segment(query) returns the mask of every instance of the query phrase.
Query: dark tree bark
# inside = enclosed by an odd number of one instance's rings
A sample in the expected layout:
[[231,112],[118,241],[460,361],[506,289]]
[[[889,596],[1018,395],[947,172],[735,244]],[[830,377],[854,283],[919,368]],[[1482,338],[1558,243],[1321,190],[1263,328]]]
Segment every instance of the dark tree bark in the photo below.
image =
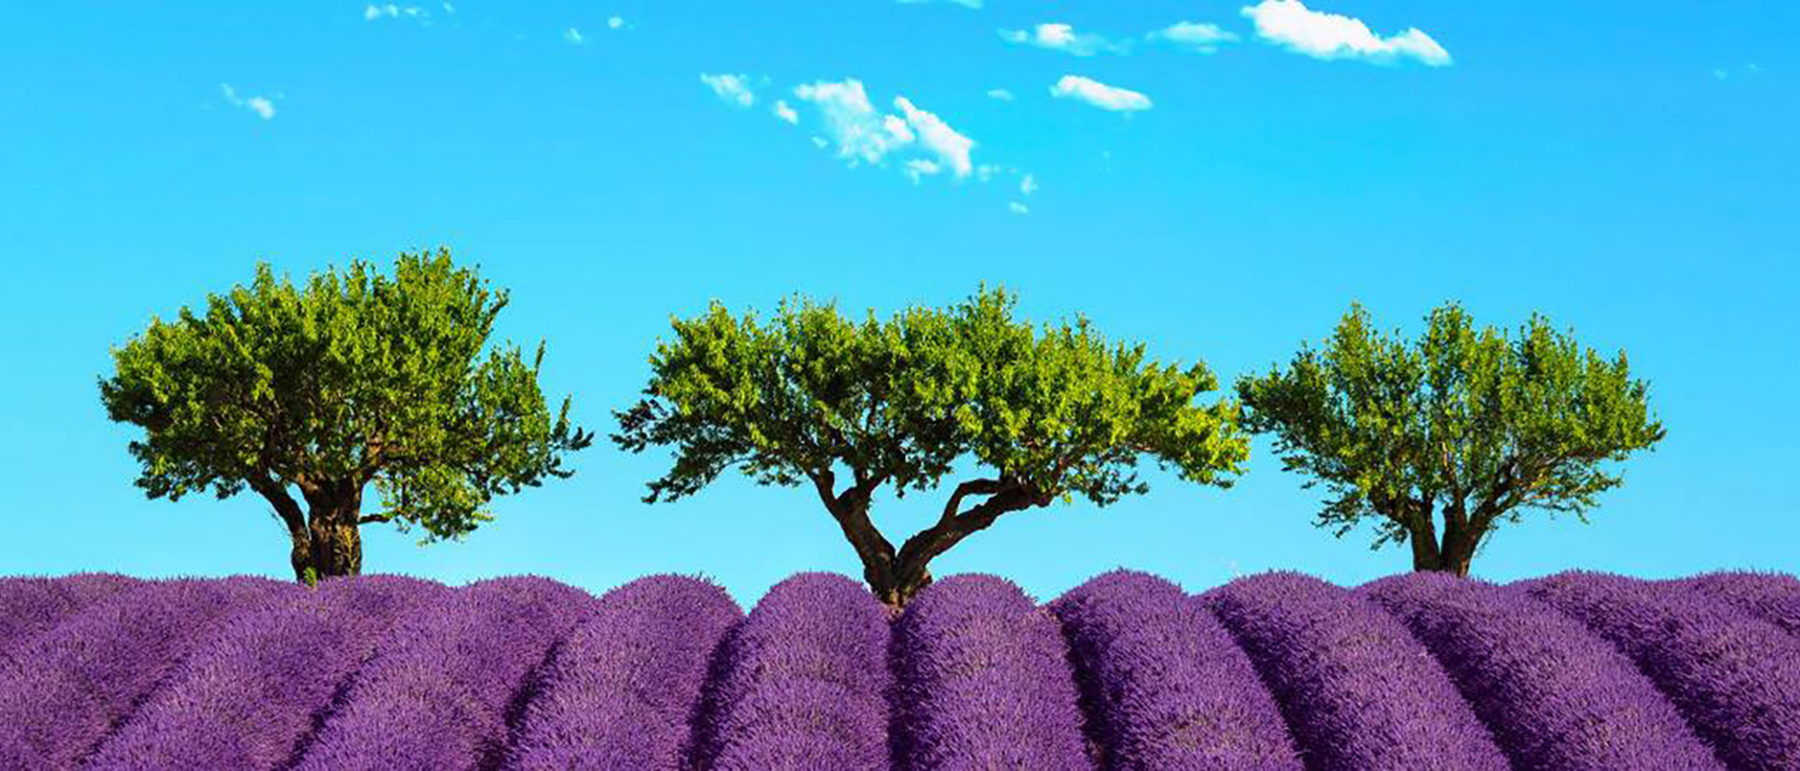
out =
[[296,581],[309,584],[325,578],[360,575],[362,561],[360,530],[361,485],[354,482],[307,483],[300,486],[308,507],[304,512],[283,484],[268,475],[250,482],[251,487],[269,501],[288,530],[291,542],[290,561]]

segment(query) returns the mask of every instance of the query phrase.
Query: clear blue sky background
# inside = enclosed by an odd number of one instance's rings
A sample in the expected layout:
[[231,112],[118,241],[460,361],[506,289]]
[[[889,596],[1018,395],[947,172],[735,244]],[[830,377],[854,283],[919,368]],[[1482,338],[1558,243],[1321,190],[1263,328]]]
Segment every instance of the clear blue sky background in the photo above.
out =
[[[1379,37],[1418,27],[1452,60],[1400,56],[1322,59],[1260,36],[1239,2],[895,2],[884,0],[659,1],[421,4],[419,17],[333,0],[254,3],[43,3],[12,6],[0,31],[0,253],[5,269],[5,374],[0,380],[0,573],[288,574],[286,537],[257,498],[144,500],[125,446],[134,432],[107,422],[95,389],[110,353],[149,321],[250,278],[256,259],[298,276],[358,257],[387,262],[401,249],[446,245],[514,295],[499,332],[528,346],[547,337],[546,386],[602,434],[645,382],[648,355],[672,314],[692,315],[716,297],[735,309],[768,309],[796,290],[877,311],[957,302],[984,280],[1019,290],[1024,317],[1046,321],[1084,312],[1109,336],[1143,341],[1162,359],[1203,359],[1225,378],[1265,367],[1324,335],[1353,299],[1406,330],[1442,300],[1461,299],[1481,322],[1516,325],[1537,309],[1601,350],[1627,349],[1670,433],[1660,448],[1629,463],[1627,487],[1605,496],[1590,525],[1536,513],[1497,534],[1473,570],[1498,581],[1580,567],[1659,577],[1727,567],[1800,570],[1793,487],[1800,182],[1798,4],[1783,2],[1438,3],[1421,0],[1314,0],[1312,9],[1358,17]],[[690,501],[650,507],[637,499],[667,458],[598,446],[576,457],[577,477],[497,502],[498,521],[463,542],[422,547],[386,528],[367,529],[367,568],[459,582],[495,574],[542,573],[598,592],[649,572],[708,573],[748,604],[783,575],[812,568],[860,574],[852,552],[811,493],[726,479]],[[1340,540],[1310,524],[1319,501],[1261,445],[1236,489],[1200,489],[1151,472],[1152,493],[1102,511],[1084,503],[1010,515],[938,561],[936,573],[997,572],[1046,598],[1117,565],[1155,571],[1197,591],[1246,572],[1292,567],[1348,585],[1410,567],[1403,549],[1370,552],[1368,527]],[[905,176],[907,160],[936,159],[919,140],[873,163],[846,163],[817,105],[797,98],[796,85],[858,79],[883,115],[901,95],[974,141],[970,175]],[[1044,22],[1131,44],[1129,52],[1080,56],[1003,39]],[[1066,74],[1145,94],[1153,106],[1127,115],[1050,93]],[[1178,21],[1210,23],[1238,37],[1207,55],[1144,39]],[[876,522],[897,541],[924,524],[941,498],[880,502]],[[737,108],[701,81],[701,74],[744,74],[755,103]],[[797,126],[771,114],[777,98],[797,111]]]

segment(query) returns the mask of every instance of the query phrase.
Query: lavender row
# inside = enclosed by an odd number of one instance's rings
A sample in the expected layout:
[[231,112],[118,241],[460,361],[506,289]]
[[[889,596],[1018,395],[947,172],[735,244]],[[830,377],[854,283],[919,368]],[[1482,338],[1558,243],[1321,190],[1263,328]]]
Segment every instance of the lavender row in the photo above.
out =
[[328,580],[319,590],[280,598],[269,607],[238,615],[198,648],[175,677],[101,748],[86,768],[125,771],[182,771],[195,768],[272,769],[289,763],[317,715],[370,654],[376,641],[397,616],[449,592],[443,585],[394,576]]
[[115,574],[89,573],[56,578],[28,577],[0,578],[0,662],[9,656],[13,648],[50,629],[63,620],[123,589],[141,584],[139,580]]
[[1728,571],[1700,575],[1670,582],[1677,585],[1690,584],[1711,597],[1749,613],[1780,627],[1791,634],[1800,635],[1800,578],[1787,574],[1744,571]]
[[1313,577],[1291,572],[1275,572],[1238,580],[1200,595],[1243,648],[1271,690],[1310,769],[1439,768],[1503,771],[1509,764],[1442,668],[1399,622],[1367,599]]
[[1666,698],[1622,654],[1574,620],[1541,603],[1494,586],[1444,573],[1429,572],[1398,575],[1367,584],[1357,590],[1399,618],[1439,661],[1518,770],[1571,771],[1606,771],[1624,768],[1723,769],[1710,748],[1697,737]]
[[215,624],[239,611],[261,607],[278,598],[305,591],[296,584],[246,577],[219,580],[180,580],[149,582],[116,593],[33,638],[16,650],[0,676],[0,768],[67,768],[87,756],[130,711],[176,669]]
[[891,659],[896,678],[897,766],[903,769],[1031,768],[1051,771],[1092,769],[1094,764],[1086,756],[1076,687],[1069,671],[1066,646],[1055,617],[1039,607],[1014,584],[993,576],[963,575],[936,582],[917,595],[893,627]]
[[1136,571],[1113,571],[1090,580],[1048,605],[1061,622],[1100,765],[1109,769],[1299,769],[1302,765],[1275,703],[1237,643],[1200,602],[1166,580]]
[[837,574],[801,573],[776,584],[722,642],[709,673],[709,684],[697,730],[696,762],[700,767],[720,771],[771,771],[826,768],[841,771],[888,768],[889,615],[885,609],[862,584]]
[[653,576],[634,581],[603,595],[593,618],[580,626],[558,650],[543,679],[543,690],[530,704],[507,768],[549,771],[576,769],[638,769],[644,771],[676,771],[682,768],[689,750],[690,712],[697,703],[712,652],[730,627],[745,616],[722,587],[702,580],[675,576]]
[[1771,624],[1680,584],[1660,584],[1608,574],[1573,571],[1511,585],[1507,588],[1542,600],[1579,621],[1629,655],[1731,767],[1747,769],[1791,769],[1800,767],[1800,641]]
[[534,677],[554,646],[592,614],[594,599],[583,591],[543,578],[519,577],[476,582],[398,623],[375,658],[359,673],[343,704],[331,715],[296,767],[303,770],[471,769],[496,763],[505,751],[512,723],[533,694]]

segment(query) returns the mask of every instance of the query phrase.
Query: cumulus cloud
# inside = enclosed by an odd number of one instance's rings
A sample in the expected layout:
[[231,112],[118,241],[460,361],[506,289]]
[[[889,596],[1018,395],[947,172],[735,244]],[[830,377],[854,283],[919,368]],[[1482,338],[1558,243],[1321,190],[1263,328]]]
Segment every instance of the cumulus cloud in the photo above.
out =
[[904,113],[907,124],[917,135],[922,146],[934,154],[960,178],[966,178],[972,173],[973,165],[970,156],[975,143],[972,139],[956,131],[936,115],[918,108],[909,100],[904,97],[896,97],[893,104]]
[[261,96],[240,97],[232,86],[228,84],[221,84],[221,91],[227,102],[236,107],[250,111],[265,121],[273,118],[276,112],[273,102],[268,98]]
[[575,45],[580,45],[585,42],[585,38],[578,29],[571,27],[565,31],[563,37],[566,42]]
[[1216,52],[1220,45],[1238,41],[1240,37],[1213,24],[1181,21],[1166,28],[1151,33],[1147,36],[1150,40],[1167,43],[1201,53],[1210,54]]
[[1075,99],[1109,111],[1132,112],[1146,110],[1152,107],[1152,100],[1142,93],[1112,86],[1082,76],[1066,75],[1050,88],[1050,93],[1057,98]]
[[986,95],[990,98],[1006,102],[1014,101],[1015,95],[1009,90],[1001,88],[987,90]]
[[1256,5],[1243,7],[1241,14],[1253,20],[1258,37],[1270,43],[1322,60],[1357,60],[1379,64],[1395,64],[1409,58],[1431,67],[1450,66],[1452,62],[1449,52],[1421,30],[1412,27],[1389,37],[1378,36],[1358,18],[1311,10],[1298,0],[1263,0]]
[[777,100],[772,107],[772,113],[779,119],[787,123],[797,125],[799,119],[796,111],[783,100]]
[[1042,23],[1029,30],[1000,30],[999,33],[1003,40],[1016,45],[1025,45],[1063,52],[1078,56],[1091,56],[1098,53],[1125,53],[1129,50],[1127,44],[1114,42],[1096,34],[1075,32],[1071,25],[1062,23]]
[[795,97],[816,107],[822,116],[826,135],[837,145],[839,157],[879,165],[889,153],[914,141],[916,137],[904,119],[890,114],[884,115],[875,110],[861,82],[853,78],[838,82],[821,81],[796,87],[793,91]]
[[749,85],[749,81],[746,75],[725,73],[717,74],[701,73],[700,80],[708,87],[725,103],[741,109],[746,109],[754,105],[755,96]]

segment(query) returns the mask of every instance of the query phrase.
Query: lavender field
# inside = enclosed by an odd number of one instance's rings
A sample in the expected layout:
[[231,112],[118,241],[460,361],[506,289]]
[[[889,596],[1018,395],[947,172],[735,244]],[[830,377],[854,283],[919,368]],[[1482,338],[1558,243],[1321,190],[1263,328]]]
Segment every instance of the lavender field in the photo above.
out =
[[540,577],[499,578],[456,588],[394,575],[329,580],[316,589],[258,578],[142,580],[110,575],[0,579],[0,767],[43,769],[1405,769],[1800,769],[1800,580],[1784,574],[1720,573],[1662,582],[1575,571],[1503,586],[1436,573],[1403,574],[1347,589],[1299,573],[1264,573],[1194,595],[1154,575],[1117,570],[1041,605],[1001,578],[967,574],[937,581],[896,618],[856,581],[834,574],[800,573],[777,585],[746,614],[719,586],[690,577],[648,576],[599,596]]

